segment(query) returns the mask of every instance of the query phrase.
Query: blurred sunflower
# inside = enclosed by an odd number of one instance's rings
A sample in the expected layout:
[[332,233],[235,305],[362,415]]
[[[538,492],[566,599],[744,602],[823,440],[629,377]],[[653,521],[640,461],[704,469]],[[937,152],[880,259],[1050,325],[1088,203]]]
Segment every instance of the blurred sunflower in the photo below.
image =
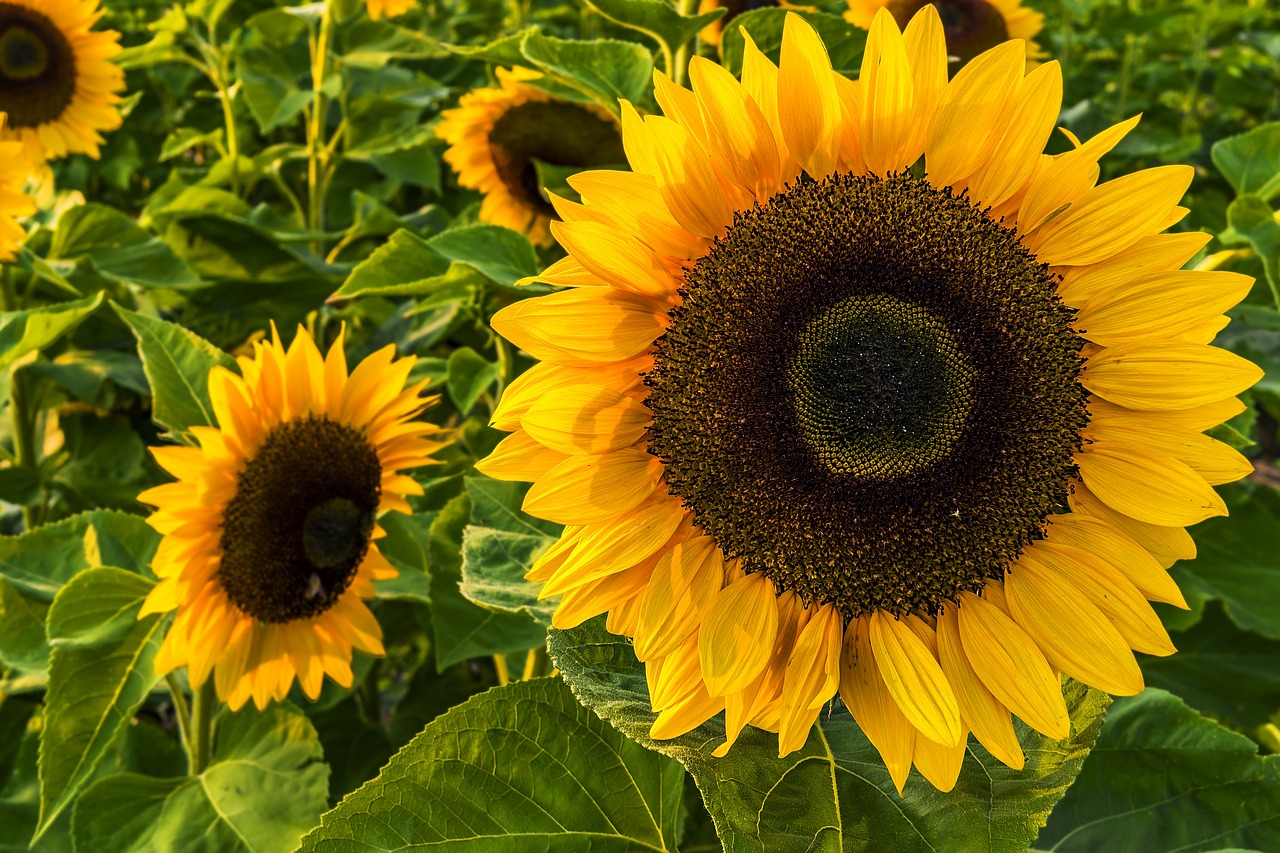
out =
[[[36,212],[34,201],[23,191],[24,184],[29,176],[31,168],[25,157],[22,145],[18,142],[0,141],[0,262],[13,261],[19,244],[26,236],[25,231],[17,221],[18,217],[28,216]],[[0,112],[0,139],[3,139],[6,117],[4,113]]]
[[457,108],[445,111],[436,134],[451,145],[443,157],[458,175],[459,184],[483,193],[480,219],[526,233],[533,242],[546,245],[550,240],[548,225],[556,213],[541,191],[536,161],[556,166],[583,169],[623,163],[625,159],[619,128],[613,117],[600,108],[556,99],[527,83],[543,76],[528,68],[497,69],[499,87],[477,89],[462,96]]
[[296,677],[307,697],[317,698],[326,674],[344,687],[352,686],[352,649],[382,655],[381,628],[363,600],[375,596],[373,581],[395,577],[397,572],[378,550],[378,515],[386,511],[411,512],[405,497],[422,489],[401,470],[430,464],[438,427],[412,419],[433,402],[421,395],[426,382],[405,386],[415,358],[395,359],[393,345],[374,353],[348,374],[341,333],[324,358],[307,332],[301,328],[287,352],[277,337],[254,345],[254,356],[237,358],[242,376],[218,367],[209,375],[209,393],[219,426],[191,428],[199,447],[153,447],[154,458],[178,481],[146,491],[138,499],[157,508],[148,522],[164,536],[152,566],[160,581],[146,601],[140,615],[178,611],[155,663],[161,674],[187,665],[192,686],[200,686],[213,674],[218,696],[234,710],[251,698],[259,709],[284,698]]
[[112,31],[95,32],[91,28],[102,15],[97,0],[0,0],[0,112],[9,113],[9,127],[0,133],[0,140],[21,140],[29,158],[35,162],[81,152],[97,159],[102,138],[98,132],[117,129],[122,121],[117,107],[124,84],[124,72],[109,59],[120,52],[119,33]]
[[1253,364],[1208,344],[1252,283],[1246,276],[1179,269],[1210,237],[1160,233],[1187,213],[1177,204],[1193,176],[1190,167],[1156,167],[1098,185],[1098,160],[1135,125],[1127,120],[1058,157],[1041,154],[1059,115],[1062,79],[1056,62],[1026,73],[1024,42],[1011,41],[980,55],[948,82],[943,25],[927,7],[901,32],[888,10],[876,15],[857,82],[833,73],[820,37],[795,14],[785,24],[779,68],[747,41],[741,83],[715,62],[693,60],[691,92],[659,76],[656,96],[666,115],[643,117],[624,104],[624,142],[633,172],[586,172],[570,180],[584,204],[558,201],[553,233],[569,254],[538,278],[567,290],[515,303],[493,317],[495,329],[541,362],[509,387],[493,421],[512,433],[480,467],[494,478],[534,481],[524,508],[568,527],[527,576],[561,598],[553,622],[561,629],[608,611],[608,630],[631,637],[648,674],[657,738],[675,737],[724,711],[728,749],[747,723],[779,733],[780,755],[799,749],[823,706],[837,694],[883,757],[900,792],[912,764],[941,790],[955,785],[969,731],[997,758],[1018,769],[1024,760],[1009,712],[1052,739],[1070,732],[1058,673],[1115,694],[1137,694],[1144,682],[1132,650],[1165,656],[1175,650],[1147,600],[1186,605],[1164,568],[1195,553],[1184,527],[1227,511],[1211,486],[1247,475],[1249,461],[1201,432],[1244,409],[1234,397],[1262,375]]
[[376,22],[384,17],[389,18],[397,17],[412,9],[417,0],[365,0],[368,16]]
[[963,64],[985,51],[1011,39],[1021,39],[1027,41],[1027,57],[1032,63],[1047,55],[1033,39],[1043,28],[1043,14],[1023,4],[1021,0],[846,0],[848,8],[844,15],[845,19],[864,30],[869,29],[880,8],[888,9],[901,29],[905,28],[914,15],[926,5],[933,5],[941,17],[948,52]]

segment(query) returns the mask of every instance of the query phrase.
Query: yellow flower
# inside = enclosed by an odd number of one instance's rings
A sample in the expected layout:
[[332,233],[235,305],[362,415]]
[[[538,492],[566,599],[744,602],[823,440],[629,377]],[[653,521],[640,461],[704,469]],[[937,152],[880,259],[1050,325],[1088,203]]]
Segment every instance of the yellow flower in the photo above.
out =
[[146,601],[141,614],[178,611],[155,663],[160,674],[187,666],[193,687],[214,676],[218,696],[234,710],[251,698],[259,709],[286,696],[295,678],[309,698],[318,697],[325,674],[346,688],[352,685],[352,649],[383,655],[380,627],[363,600],[375,597],[373,582],[398,574],[378,550],[380,512],[412,512],[405,497],[422,489],[401,471],[430,463],[438,427],[412,419],[434,401],[421,396],[426,382],[404,387],[415,358],[396,359],[390,345],[368,357],[348,375],[341,334],[323,358],[307,331],[300,329],[287,352],[278,338],[254,344],[254,356],[237,358],[241,375],[216,367],[209,377],[209,393],[219,426],[192,428],[198,447],[153,447],[154,458],[178,481],[143,492],[139,500],[157,507],[148,522],[164,536],[152,566],[160,581]]
[[[1022,4],[1022,0],[931,0],[941,17],[948,53],[964,64],[981,53],[1010,39],[1021,39],[1027,41],[1027,57],[1031,65],[1047,55],[1033,39],[1043,28],[1044,14]],[[904,27],[926,3],[919,0],[846,0],[848,8],[844,15],[845,19],[864,30],[869,29],[880,9],[889,9],[900,27]]]
[[[26,235],[25,229],[16,221],[18,217],[28,216],[36,212],[36,207],[32,198],[24,192],[23,186],[30,174],[31,168],[20,143],[0,141],[0,263],[13,260],[19,245]],[[0,140],[4,139],[6,116],[0,111]]]
[[366,8],[369,16],[372,20],[377,21],[384,17],[390,18],[397,17],[412,9],[415,4],[415,0],[366,0]]
[[80,152],[97,159],[102,138],[98,132],[117,129],[122,122],[117,108],[124,85],[124,72],[109,60],[121,51],[118,32],[91,30],[102,14],[97,0],[0,0],[0,111],[9,114],[9,128],[0,132],[0,140],[20,140],[33,162]]
[[477,89],[461,97],[458,108],[446,111],[436,133],[451,145],[443,157],[458,175],[459,184],[483,193],[480,219],[525,233],[537,244],[549,244],[548,226],[556,211],[541,192],[535,161],[563,167],[586,168],[620,164],[625,160],[618,124],[607,112],[596,107],[558,100],[527,83],[541,78],[540,73],[517,67],[497,70],[500,87]]
[[1180,270],[1210,237],[1161,233],[1188,212],[1177,204],[1193,176],[1190,167],[1156,167],[1098,185],[1098,160],[1136,124],[1127,120],[1060,156],[1042,154],[1060,110],[1062,78],[1057,62],[1026,72],[1024,42],[1012,40],[974,59],[950,81],[940,16],[927,7],[901,32],[888,10],[875,17],[857,82],[833,73],[820,37],[796,14],[786,21],[779,68],[747,41],[741,83],[714,62],[693,60],[691,92],[658,75],[657,98],[667,116],[641,116],[624,104],[624,141],[633,172],[590,171],[571,179],[584,204],[560,203],[552,232],[570,254],[538,278],[567,290],[515,303],[493,317],[495,329],[541,362],[506,389],[493,423],[512,433],[480,467],[493,478],[533,481],[525,511],[568,526],[527,575],[560,600],[553,622],[562,629],[607,611],[609,631],[629,636],[647,669],[658,738],[676,737],[723,711],[729,748],[747,723],[779,734],[780,755],[799,749],[824,705],[839,694],[902,788],[912,764],[939,789],[955,784],[969,734],[1013,768],[1024,764],[1009,712],[1050,738],[1066,737],[1070,725],[1058,673],[1115,694],[1137,694],[1144,682],[1132,650],[1162,655],[1175,651],[1148,600],[1186,606],[1166,567],[1195,553],[1185,527],[1227,510],[1211,486],[1247,475],[1247,460],[1201,432],[1243,410],[1235,396],[1261,377],[1255,365],[1208,345],[1252,282],[1244,275]]

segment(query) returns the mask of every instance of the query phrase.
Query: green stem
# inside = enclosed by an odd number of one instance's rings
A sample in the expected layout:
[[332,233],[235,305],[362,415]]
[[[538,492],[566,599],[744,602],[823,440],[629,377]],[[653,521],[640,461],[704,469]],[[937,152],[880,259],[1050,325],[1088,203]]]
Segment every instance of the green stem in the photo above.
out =
[[235,195],[239,196],[241,192],[238,157],[239,150],[237,133],[230,91],[224,84],[220,74],[215,81],[221,103],[227,137],[227,155],[231,163],[231,172],[232,190]]
[[[318,37],[314,44],[312,68],[313,101],[308,119],[308,229],[318,234],[324,230],[324,177],[329,151],[324,140],[325,98],[322,90],[328,68],[328,56],[333,24],[333,17],[330,3],[325,1]],[[318,255],[323,254],[322,240],[317,239],[313,244],[313,250]]]
[[361,683],[356,695],[358,710],[365,721],[371,725],[378,726],[382,725],[380,696],[378,685],[381,666],[381,660],[375,659],[369,672]]
[[[679,46],[675,52],[673,73],[669,73],[676,85],[683,85],[687,76],[687,69],[691,45],[696,45],[698,38],[695,34],[694,39]],[[678,0],[678,6],[677,10],[681,16],[689,16],[694,13],[697,0]]]
[[[36,413],[32,411],[24,386],[24,376],[21,371],[14,371],[11,376],[10,401],[10,411],[13,427],[15,458],[17,466],[38,469],[39,462],[37,445],[35,440],[36,422]],[[32,530],[37,525],[35,508],[31,506],[23,506],[21,511],[25,530]]]
[[207,768],[211,754],[214,718],[216,711],[216,697],[212,680],[207,680],[204,684],[195,690],[191,715],[191,726],[192,738],[191,742],[189,771],[192,776],[200,775]]
[[165,676],[165,681],[173,703],[179,731],[183,746],[187,754],[189,767],[193,765],[193,752],[191,739],[192,733],[190,711],[185,695],[175,676],[171,673]]
[[15,287],[12,278],[11,266],[5,265],[0,265],[0,311],[8,312],[20,310]]

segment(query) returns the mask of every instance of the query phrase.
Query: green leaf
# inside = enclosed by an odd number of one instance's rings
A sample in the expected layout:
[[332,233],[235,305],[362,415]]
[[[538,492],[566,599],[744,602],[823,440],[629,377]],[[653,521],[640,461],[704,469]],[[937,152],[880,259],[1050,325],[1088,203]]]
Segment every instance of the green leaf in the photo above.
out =
[[193,426],[215,425],[216,421],[208,393],[208,375],[214,367],[220,366],[234,371],[236,367],[234,359],[207,341],[182,326],[112,305],[116,312],[129,326],[137,339],[139,352],[153,394],[153,418],[173,435],[187,431]]
[[40,755],[41,805],[37,838],[75,798],[158,679],[153,666],[163,634],[163,619],[157,614],[138,620],[141,604],[155,584],[139,575],[116,568],[98,568],[80,573],[60,591],[50,610],[47,626],[52,652]]
[[1187,631],[1170,631],[1170,637],[1178,652],[1167,657],[1142,657],[1142,669],[1147,685],[1170,691],[1201,712],[1230,720],[1241,726],[1263,725],[1280,705],[1280,642],[1241,629],[1231,622],[1219,605],[1207,607],[1201,620]]
[[529,28],[496,39],[488,43],[476,45],[454,44],[442,44],[443,48],[454,54],[468,58],[506,66],[525,65],[527,61],[522,50],[523,41],[536,29]]
[[450,353],[447,364],[446,386],[450,397],[461,414],[466,415],[485,391],[499,378],[500,366],[485,359],[469,347],[463,346]]
[[541,70],[582,91],[606,108],[616,113],[618,99],[625,99],[634,103],[647,97],[652,85],[653,60],[648,50],[636,43],[607,39],[584,41],[563,40],[533,31],[525,38],[522,48],[525,58]]
[[140,574],[145,572],[161,538],[140,516],[112,510],[95,510],[40,527],[16,537],[0,537],[0,576],[31,597],[50,603],[65,583],[84,570],[104,565],[116,566]]
[[1138,696],[1117,700],[1094,750],[1072,788],[1054,812],[1036,847],[1057,853],[1130,853],[1137,850],[1166,851],[1210,851],[1234,846],[1262,850],[1280,849],[1280,756],[1258,757],[1255,743],[1204,718],[1164,691],[1150,688]]
[[538,600],[541,585],[523,579],[538,557],[557,541],[561,530],[561,526],[525,515],[520,509],[528,484],[494,480],[486,477],[467,477],[466,487],[471,499],[471,524],[465,529],[462,544],[462,595],[484,608],[500,612],[526,614],[545,627],[550,625],[555,602]]
[[434,512],[408,516],[398,513],[390,513],[379,519],[379,524],[388,535],[378,541],[378,547],[382,554],[396,566],[400,573],[398,578],[376,582],[379,598],[404,599],[425,603],[430,603],[430,583],[425,538],[436,515]]
[[545,628],[524,613],[498,613],[483,608],[464,597],[459,588],[462,577],[461,547],[464,531],[470,517],[470,498],[466,495],[460,495],[448,503],[431,524],[428,542],[428,553],[431,577],[432,624],[436,642],[437,669],[442,670],[455,663],[475,657],[483,657],[539,647],[545,642]]
[[505,227],[488,224],[476,224],[447,230],[425,241],[430,248],[450,261],[465,263],[499,284],[511,286],[519,279],[537,274],[540,269],[535,249],[525,236]]
[[1280,308],[1280,227],[1269,205],[1256,195],[1242,195],[1230,204],[1227,211],[1228,225],[1246,239],[1262,261],[1266,278],[1270,286],[1276,306]]
[[744,41],[739,28],[746,29],[759,49],[776,62],[779,57],[784,23],[788,14],[798,14],[813,26],[821,37],[829,53],[833,68],[839,72],[856,72],[859,68],[867,34],[837,15],[814,11],[801,11],[775,7],[756,9],[738,15],[725,24],[721,44],[722,63],[736,75],[741,72]]
[[588,5],[605,17],[620,25],[646,34],[658,41],[665,49],[674,53],[679,47],[694,38],[703,27],[721,17],[728,10],[717,8],[703,14],[691,16],[682,15],[664,0],[587,0]]
[[0,663],[22,670],[35,672],[44,670],[48,667],[49,650],[45,634],[45,621],[49,608],[48,603],[18,589],[6,580],[0,577]]
[[551,630],[547,648],[578,699],[640,744],[680,760],[696,781],[728,852],[785,850],[836,851],[960,851],[982,853],[1025,851],[1083,762],[1100,729],[1108,699],[1101,693],[1066,680],[1065,693],[1073,727],[1068,738],[1055,742],[1015,723],[1027,760],[1022,772],[1007,768],[972,741],[955,790],[941,794],[914,771],[900,799],[879,756],[838,700],[824,711],[802,750],[777,759],[777,735],[749,727],[725,758],[713,758],[709,752],[724,740],[723,720],[718,716],[680,738],[657,742],[647,736],[656,715],[650,709],[645,673],[627,640],[607,633],[602,616],[570,631]]
[[365,19],[356,23],[344,32],[345,51],[342,59],[345,65],[375,69],[385,67],[394,60],[422,60],[438,58],[447,54],[438,41],[425,34],[398,26],[388,21],[373,21]]
[[161,779],[130,773],[104,778],[85,791],[75,808],[72,830],[77,849],[106,853],[140,853],[157,850],[242,851],[246,853],[287,853],[295,848],[301,835],[314,824],[327,804],[328,771],[314,727],[297,708],[277,704],[264,712],[248,709],[220,718],[210,766],[198,776]]
[[59,303],[45,307],[0,314],[0,371],[6,371],[25,355],[45,348],[76,326],[97,309],[103,300],[103,294],[99,293],[92,297],[72,302]]
[[346,281],[329,301],[368,296],[418,296],[453,290],[472,281],[475,275],[466,265],[452,264],[425,241],[408,230],[401,229],[397,231],[365,260],[356,266]]
[[301,853],[341,853],[372,850],[397,851],[430,847],[480,853],[524,853],[532,850],[591,853],[674,850],[683,774],[678,763],[638,747],[575,702],[571,691],[559,680],[541,679],[493,689],[440,716],[383,768],[382,773],[321,818],[321,826],[303,838]]
[[[203,282],[167,244],[141,227],[131,218],[112,208],[97,204],[86,204],[69,209],[59,220],[48,257],[50,261],[75,261],[84,275],[95,275],[110,282],[152,288],[189,289],[202,286]],[[80,275],[71,275],[73,283]]]
[[1187,596],[1222,600],[1227,613],[1238,626],[1274,640],[1280,640],[1280,572],[1276,572],[1276,556],[1280,551],[1280,490],[1259,484],[1242,484],[1221,489],[1230,516],[1211,519],[1190,529],[1197,546],[1198,558],[1175,565],[1171,572]]
[[1211,155],[1215,165],[1240,196],[1253,194],[1265,202],[1280,194],[1280,121],[1261,125],[1245,133],[1220,140],[1212,146]]

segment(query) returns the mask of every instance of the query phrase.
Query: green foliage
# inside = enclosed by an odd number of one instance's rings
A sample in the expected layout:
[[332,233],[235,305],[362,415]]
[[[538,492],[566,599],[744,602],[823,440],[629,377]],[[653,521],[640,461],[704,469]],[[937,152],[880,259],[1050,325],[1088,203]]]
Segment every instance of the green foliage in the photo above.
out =
[[578,699],[633,739],[681,762],[697,782],[727,852],[802,849],[923,851],[945,849],[972,851],[1024,851],[1035,838],[1036,832],[1078,773],[1101,727],[1108,699],[1100,693],[1068,681],[1065,691],[1072,720],[1071,735],[1063,741],[1052,741],[1019,725],[1018,732],[1028,763],[1021,773],[1007,768],[972,741],[955,790],[943,795],[915,772],[906,784],[906,796],[900,799],[879,756],[837,700],[824,711],[801,751],[778,759],[776,735],[748,728],[726,757],[716,760],[709,753],[724,740],[723,721],[718,717],[682,737],[654,742],[647,733],[654,720],[643,670],[627,642],[605,631],[600,618],[569,631],[552,631],[548,649]]
[[246,710],[224,716],[218,724],[216,745],[209,766],[196,777],[159,778],[130,772],[106,778],[87,790],[76,805],[71,829],[78,849],[120,853],[168,849],[286,853],[294,849],[303,833],[314,824],[325,805],[329,773],[313,725],[295,708],[278,704],[264,712]]
[[555,680],[543,679],[506,686],[472,699],[436,720],[406,747],[375,778],[321,818],[321,826],[303,839],[302,853],[368,850],[407,850],[426,844],[462,851],[674,851],[684,777],[679,764],[640,747],[578,704],[567,687]]

